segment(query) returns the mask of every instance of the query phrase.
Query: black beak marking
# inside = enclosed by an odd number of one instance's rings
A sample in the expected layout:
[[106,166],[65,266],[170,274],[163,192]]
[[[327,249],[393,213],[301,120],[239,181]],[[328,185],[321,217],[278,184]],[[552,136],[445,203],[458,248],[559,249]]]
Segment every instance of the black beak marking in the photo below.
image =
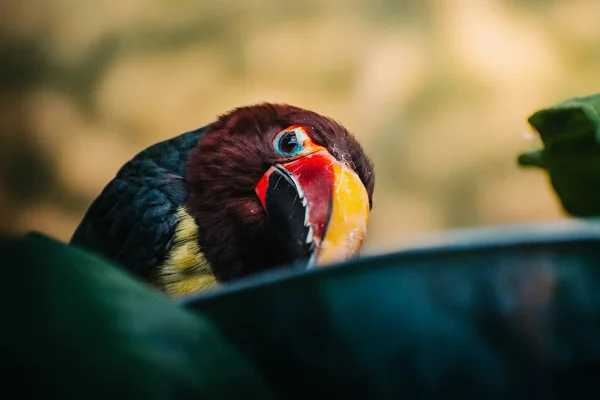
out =
[[280,166],[276,165],[274,170],[269,177],[265,203],[267,213],[273,228],[283,245],[294,259],[309,259],[314,251],[313,232],[308,220],[309,209],[307,201],[301,188],[287,170]]

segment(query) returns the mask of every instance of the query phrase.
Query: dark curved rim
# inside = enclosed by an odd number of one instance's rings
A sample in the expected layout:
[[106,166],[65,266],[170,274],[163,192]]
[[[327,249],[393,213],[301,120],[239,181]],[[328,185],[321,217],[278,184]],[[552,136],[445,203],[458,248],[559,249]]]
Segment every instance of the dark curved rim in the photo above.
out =
[[419,240],[413,241],[414,245],[397,251],[364,256],[356,259],[322,268],[304,269],[304,263],[292,264],[276,270],[266,272],[229,284],[218,289],[184,297],[176,301],[185,306],[209,302],[238,293],[255,290],[278,283],[301,279],[309,279],[318,276],[336,275],[341,273],[354,272],[362,268],[372,268],[372,264],[386,264],[393,260],[397,262],[403,260],[409,261],[415,257],[430,256],[434,253],[438,257],[451,253],[492,251],[496,250],[515,250],[552,244],[586,242],[600,242],[600,219],[569,219],[561,221],[471,228],[451,230],[437,235],[429,235]]

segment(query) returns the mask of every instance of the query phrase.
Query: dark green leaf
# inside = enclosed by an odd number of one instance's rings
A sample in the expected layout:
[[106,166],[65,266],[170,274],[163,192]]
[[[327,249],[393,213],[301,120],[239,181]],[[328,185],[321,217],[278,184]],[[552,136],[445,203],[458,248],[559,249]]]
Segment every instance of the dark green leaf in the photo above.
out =
[[96,399],[192,399],[267,398],[259,377],[242,355],[228,345],[206,319],[191,314],[101,259],[38,234],[33,234],[21,239],[3,239],[0,243],[0,257],[2,269],[0,308],[3,322],[0,337],[1,359],[5,394],[12,389],[22,398]]
[[544,168],[549,175],[553,189],[555,190],[565,210],[572,215],[583,217],[600,216],[600,209],[600,94],[585,97],[575,98],[551,107],[537,111],[527,120],[535,128],[543,142],[543,148],[536,152],[525,153],[519,156],[518,162],[521,166]]

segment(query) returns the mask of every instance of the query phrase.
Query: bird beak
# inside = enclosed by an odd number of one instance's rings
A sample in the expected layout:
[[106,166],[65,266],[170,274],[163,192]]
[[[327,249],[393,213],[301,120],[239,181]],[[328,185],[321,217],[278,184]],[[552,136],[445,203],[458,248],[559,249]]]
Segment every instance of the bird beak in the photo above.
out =
[[268,215],[273,228],[294,259],[309,259],[309,267],[340,262],[357,256],[366,233],[370,207],[367,192],[359,177],[346,165],[337,161],[327,150],[321,150],[290,162],[274,165],[263,176],[255,188],[256,193]]

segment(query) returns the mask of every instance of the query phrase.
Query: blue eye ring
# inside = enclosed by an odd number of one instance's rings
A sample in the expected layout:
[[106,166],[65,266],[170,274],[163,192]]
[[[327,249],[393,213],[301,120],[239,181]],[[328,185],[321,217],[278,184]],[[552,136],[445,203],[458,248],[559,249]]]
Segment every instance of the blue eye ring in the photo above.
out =
[[287,158],[296,156],[300,154],[305,150],[304,145],[308,138],[302,127],[297,127],[293,128],[291,127],[282,131],[275,136],[273,143],[274,148],[277,154],[283,157]]

